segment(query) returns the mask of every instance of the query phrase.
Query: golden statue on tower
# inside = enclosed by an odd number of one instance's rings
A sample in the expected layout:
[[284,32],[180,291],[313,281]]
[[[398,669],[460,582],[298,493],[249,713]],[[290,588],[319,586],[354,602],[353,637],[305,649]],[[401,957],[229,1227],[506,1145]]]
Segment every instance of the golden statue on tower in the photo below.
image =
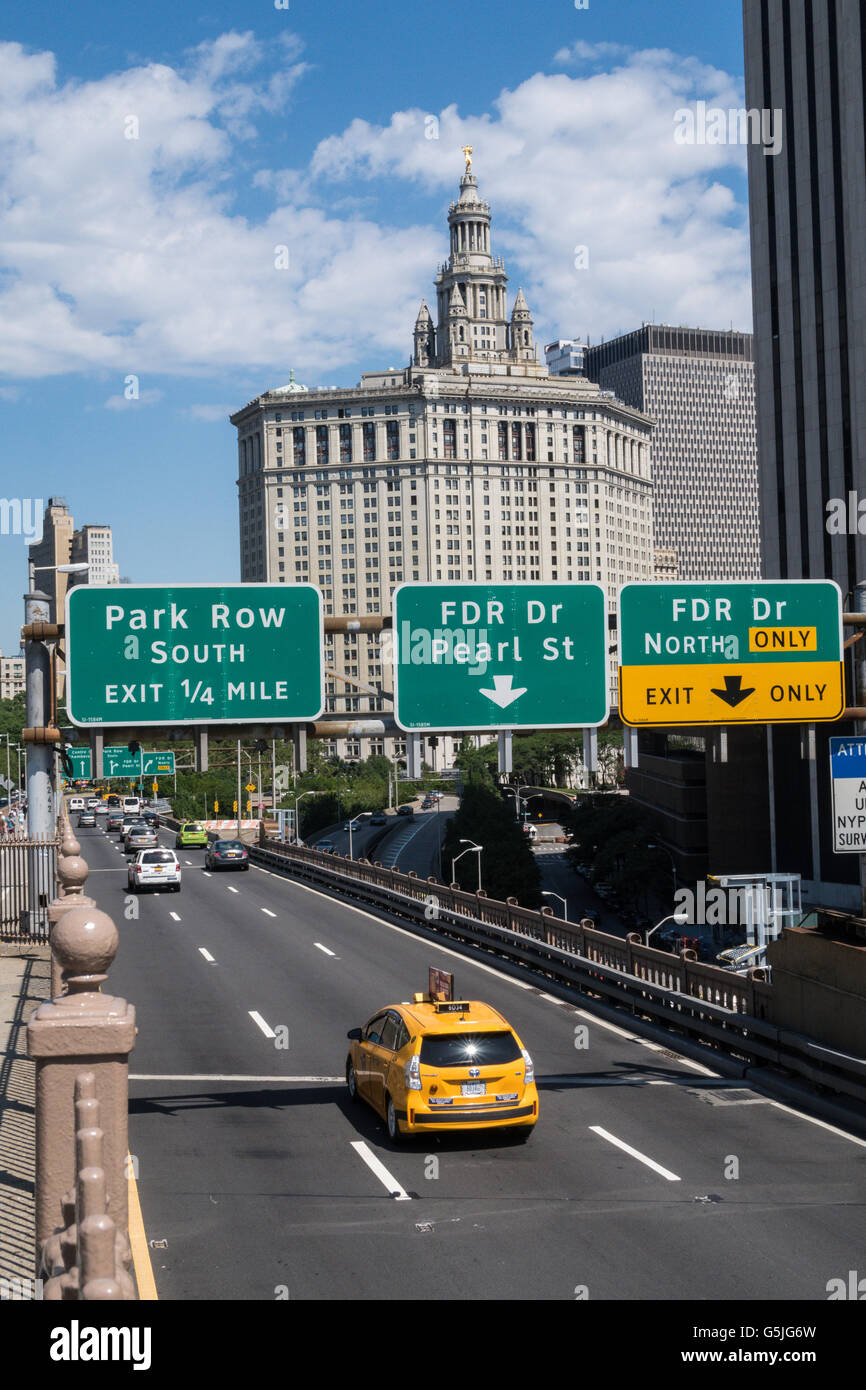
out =
[[466,161],[466,172],[471,172],[473,147],[468,145],[467,146],[461,147]]

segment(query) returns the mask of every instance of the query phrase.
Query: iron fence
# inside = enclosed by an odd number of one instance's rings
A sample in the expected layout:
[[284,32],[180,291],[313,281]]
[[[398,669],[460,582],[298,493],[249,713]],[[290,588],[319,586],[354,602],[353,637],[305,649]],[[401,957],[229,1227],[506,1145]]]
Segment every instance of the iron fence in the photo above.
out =
[[57,862],[59,850],[59,836],[33,838],[22,837],[0,840],[0,941],[47,941],[49,934],[48,908],[57,891]]

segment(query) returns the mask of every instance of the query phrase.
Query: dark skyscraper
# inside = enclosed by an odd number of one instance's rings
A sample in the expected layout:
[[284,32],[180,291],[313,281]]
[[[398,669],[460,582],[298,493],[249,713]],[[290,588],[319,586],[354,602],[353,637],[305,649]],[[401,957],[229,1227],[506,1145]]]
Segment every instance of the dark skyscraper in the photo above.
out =
[[[746,106],[781,112],[782,140],[778,155],[766,154],[759,144],[749,145],[748,154],[763,572],[766,578],[834,578],[840,586],[846,608],[853,603],[853,585],[865,578],[866,514],[857,533],[858,503],[866,500],[866,107],[864,100],[866,16],[859,0],[744,0]],[[857,856],[832,853],[828,735],[854,732],[851,724],[775,728],[770,740],[771,802],[775,868],[801,871],[815,901],[857,907]]]

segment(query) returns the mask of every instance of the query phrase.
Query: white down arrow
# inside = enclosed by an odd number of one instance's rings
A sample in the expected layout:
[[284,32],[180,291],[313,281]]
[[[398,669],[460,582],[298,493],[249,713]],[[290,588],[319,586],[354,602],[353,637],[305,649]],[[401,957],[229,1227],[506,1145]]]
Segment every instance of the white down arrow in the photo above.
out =
[[513,674],[507,675],[493,675],[494,689],[480,689],[480,693],[491,700],[495,704],[504,709],[526,692],[527,688],[512,689]]

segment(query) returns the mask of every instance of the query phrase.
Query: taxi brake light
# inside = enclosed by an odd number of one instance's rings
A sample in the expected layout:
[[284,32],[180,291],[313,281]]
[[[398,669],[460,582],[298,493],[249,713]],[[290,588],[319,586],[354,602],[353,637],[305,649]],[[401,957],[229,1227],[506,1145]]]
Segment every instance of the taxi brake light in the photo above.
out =
[[534,1064],[530,1055],[525,1048],[521,1047],[521,1051],[525,1065],[524,1084],[529,1085],[534,1083]]
[[404,1078],[407,1089],[417,1091],[422,1090],[420,1071],[420,1057],[416,1052],[404,1066]]

